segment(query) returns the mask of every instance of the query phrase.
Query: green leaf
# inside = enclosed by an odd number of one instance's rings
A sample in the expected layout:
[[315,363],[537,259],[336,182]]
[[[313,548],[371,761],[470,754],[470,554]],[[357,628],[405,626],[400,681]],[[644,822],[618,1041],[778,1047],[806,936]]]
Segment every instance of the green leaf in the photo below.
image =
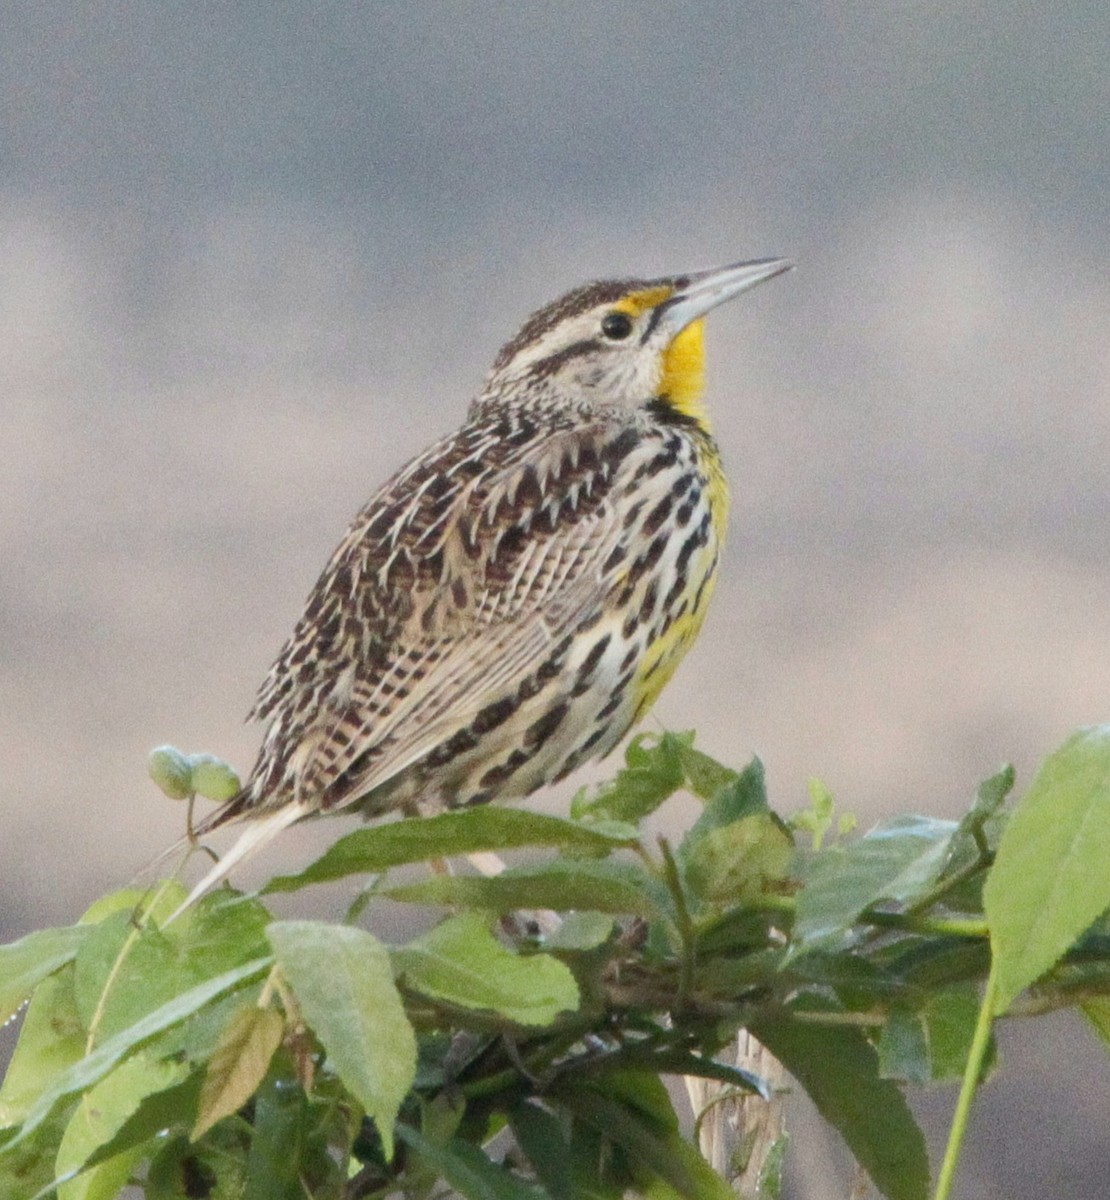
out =
[[685,784],[685,775],[682,760],[682,749],[692,744],[694,735],[665,733],[656,740],[650,734],[642,734],[632,739],[625,751],[626,767],[619,772],[614,779],[601,785],[591,799],[579,799],[571,806],[574,818],[608,819],[635,823],[652,812]]
[[544,944],[547,949],[568,952],[593,950],[606,942],[614,930],[614,922],[611,915],[590,911],[574,911],[568,913],[557,928],[545,936]]
[[192,1124],[202,1082],[202,1072],[193,1069],[180,1082],[145,1096],[112,1136],[92,1152],[84,1164],[86,1168],[94,1167],[124,1152],[141,1146],[167,1131],[182,1131]]
[[[990,963],[990,947],[986,938],[912,937],[896,938],[871,956],[873,964],[881,967],[893,987],[908,989],[908,994],[932,993],[945,986],[967,980],[986,979]],[[804,969],[809,972],[808,959]]]
[[633,1080],[636,1093],[643,1093],[645,1074],[687,1076],[714,1080],[759,1095],[767,1101],[771,1098],[768,1082],[761,1077],[740,1067],[726,1064],[682,1046],[657,1046],[643,1043],[638,1047],[627,1047],[621,1052],[620,1060],[623,1065],[619,1072],[610,1070],[606,1077],[610,1088],[612,1079],[619,1074]]
[[90,929],[77,956],[75,966],[75,992],[80,1013],[87,1028],[97,1019],[96,1035],[100,1040],[122,1030],[171,999],[182,990],[174,962],[174,945],[154,926],[136,927],[130,910],[113,913]]
[[259,1091],[254,1104],[253,1129],[246,1167],[246,1185],[242,1193],[242,1200],[301,1200],[315,1191],[301,1180],[307,1130],[308,1108],[304,1091],[290,1079],[270,1076]]
[[[160,1148],[152,1159],[144,1181],[144,1200],[193,1200],[198,1197],[208,1200],[244,1200],[248,1182],[247,1157],[256,1139],[246,1137],[242,1131],[224,1125],[216,1128],[199,1144],[190,1143],[182,1133],[160,1141]],[[291,1196],[275,1193],[266,1200],[293,1200]],[[304,1200],[303,1190],[295,1200]],[[287,1154],[287,1162],[294,1157]]]
[[267,931],[283,973],[293,989],[306,1020],[323,1045],[342,1081],[375,1122],[388,1158],[392,1158],[394,1121],[416,1073],[416,1041],[395,986],[388,953],[378,940],[363,930],[308,921],[272,922]]
[[217,997],[262,974],[273,962],[268,958],[251,961],[195,987],[176,997],[136,1023],[107,1040],[53,1079],[40,1095],[27,1114],[19,1133],[0,1148],[0,1154],[22,1142],[50,1115],[61,1100],[87,1090],[102,1079],[126,1054],[165,1030],[179,1023]]
[[258,1003],[265,981],[255,981],[214,1001],[188,1019],[179,1031],[172,1031],[163,1049],[168,1053],[180,1053],[190,1063],[205,1066],[219,1044],[234,1013],[244,1005]]
[[811,777],[808,782],[808,790],[810,798],[810,807],[792,815],[789,820],[789,824],[792,829],[803,829],[810,832],[814,851],[819,851],[826,835],[833,824],[835,813],[835,802],[832,792],[819,778]]
[[959,828],[961,833],[969,833],[977,829],[982,829],[990,819],[995,816],[1013,789],[1016,776],[1013,766],[1006,764],[994,775],[983,781],[977,790],[976,799],[971,808],[961,820]]
[[953,822],[909,815],[883,823],[854,843],[832,845],[811,858],[805,872],[803,889],[798,895],[794,939],[801,950],[830,946],[838,942],[868,908],[881,901],[909,903],[933,886],[944,866],[956,826]]
[[657,882],[636,864],[583,860],[557,860],[546,864],[510,869],[495,877],[439,876],[385,890],[384,894],[396,900],[426,904],[459,905],[502,913],[518,909],[541,908],[564,911],[573,909],[656,917],[669,909],[668,899]]
[[576,1200],[570,1148],[567,1142],[565,1125],[558,1117],[531,1101],[523,1101],[509,1112],[509,1122],[516,1142],[534,1170],[540,1183],[551,1200]]
[[921,1084],[929,1081],[932,1075],[928,1041],[922,1015],[907,1007],[897,1005],[890,1013],[884,1025],[878,1042],[879,1074],[884,1079],[898,1079]]
[[73,958],[87,929],[81,926],[68,926],[34,932],[15,942],[0,946],[0,1026],[4,1025],[19,1009],[39,983]]
[[[1013,767],[1007,765],[978,786],[975,802],[960,820],[952,842],[946,873],[962,869],[985,857],[983,848],[994,849],[1008,816],[1000,810],[1014,787],[1015,772]],[[952,903],[954,897],[950,894],[945,898]],[[976,881],[981,889],[981,879],[976,876]]]
[[549,1025],[559,1013],[578,1009],[579,991],[570,969],[547,953],[522,957],[512,953],[491,935],[486,918],[472,912],[448,919],[406,946],[392,950],[392,960],[408,985],[427,996],[468,1008],[494,1011],[519,1024],[531,1026]]
[[58,1187],[58,1200],[113,1200],[126,1183],[141,1152],[140,1145],[99,1162],[86,1171],[82,1169],[94,1153],[113,1138],[146,1096],[179,1082],[187,1072],[183,1066],[153,1059],[143,1054],[137,1054],[121,1063],[82,1097],[62,1137],[57,1156],[56,1169],[59,1177],[81,1172]]
[[71,1115],[67,1108],[61,1108],[41,1125],[30,1138],[14,1149],[0,1151],[0,1200],[25,1200],[53,1194],[52,1186],[56,1174],[54,1165],[59,1142]]
[[929,1186],[929,1167],[924,1140],[897,1085],[878,1076],[878,1055],[859,1030],[838,1026],[818,1026],[784,1017],[753,1023],[751,1031],[786,1067],[813,1100],[819,1112],[840,1134],[881,1193],[890,1200],[925,1200]]
[[150,1012],[196,984],[269,951],[263,931],[269,915],[259,903],[240,899],[225,891],[211,893],[164,930],[151,922],[137,929],[130,909],[110,915],[88,932],[76,959],[76,987],[79,1006],[87,1025],[97,1013],[97,1039],[102,1039],[130,1026]]
[[899,1079],[919,1084],[961,1077],[970,1051],[980,1004],[978,987],[972,981],[925,992],[920,1008],[912,1009],[905,1005],[896,1005],[883,1029],[878,1045],[880,1072],[883,1078]]
[[717,827],[711,827],[696,837],[694,828],[680,847],[687,883],[702,900],[718,905],[751,903],[769,889],[769,885],[782,881],[786,876],[794,857],[793,842],[769,813],[757,813]]
[[505,1168],[494,1163],[476,1146],[459,1138],[453,1138],[441,1146],[427,1139],[410,1126],[399,1125],[397,1129],[398,1137],[426,1163],[434,1169],[455,1192],[469,1200],[544,1200],[544,1193],[538,1188],[525,1182]]
[[173,943],[183,970],[199,981],[229,969],[246,959],[269,953],[265,930],[271,918],[263,904],[225,889],[220,889],[209,894],[183,913],[163,932]]
[[1012,813],[984,888],[984,908],[998,970],[997,1014],[1004,1013],[1018,994],[1052,967],[1080,936],[1110,905],[1110,869],[1106,868],[1110,838],[1110,725],[1080,730],[1046,759],[1026,794]]
[[79,925],[95,925],[115,913],[126,911],[143,920],[157,923],[166,919],[185,899],[187,891],[181,883],[173,879],[160,881],[149,888],[128,887],[109,894],[94,901],[80,918]]
[[923,1011],[931,1065],[931,1078],[938,1081],[958,1078],[962,1076],[971,1047],[979,1011],[980,1001],[978,985],[966,981],[928,993]]
[[588,826],[549,815],[516,809],[485,806],[413,820],[405,820],[355,831],[339,840],[320,858],[299,874],[276,877],[265,886],[265,893],[292,891],[309,885],[337,880],[349,875],[381,872],[395,866],[472,853],[530,846],[556,847],[566,853],[601,855],[636,839],[634,828],[597,825]]
[[283,1038],[285,1022],[283,1017],[276,1009],[245,1005],[233,1014],[208,1063],[200,1095],[196,1120],[191,1135],[194,1142],[218,1121],[237,1112],[258,1089]]
[[1110,1050],[1110,997],[1095,997],[1082,1002],[1080,1008],[1101,1039],[1108,1050]]
[[670,1095],[656,1071],[616,1069],[608,1072],[592,1085],[598,1094],[630,1108],[645,1118],[660,1132],[671,1132],[679,1130],[679,1123]]
[[25,1014],[18,1041],[0,1091],[0,1128],[16,1125],[24,1119],[49,1083],[82,1057],[85,1048],[86,1032],[75,1002],[73,966],[66,966],[40,984]]
[[683,1139],[665,1088],[658,1076],[650,1073],[623,1071],[610,1073],[604,1080],[574,1083],[570,1079],[555,1086],[551,1093],[579,1119],[591,1126],[625,1151],[635,1178],[642,1189],[656,1175],[687,1200],[736,1200],[729,1185],[712,1170],[697,1150]]
[[725,787],[735,782],[739,777],[738,772],[725,766],[706,754],[683,741],[679,747],[679,760],[691,791],[703,800],[710,801]]
[[768,810],[765,787],[764,767],[758,758],[754,758],[743,771],[718,790],[689,831],[685,840],[692,844],[711,832],[751,816],[765,814]]

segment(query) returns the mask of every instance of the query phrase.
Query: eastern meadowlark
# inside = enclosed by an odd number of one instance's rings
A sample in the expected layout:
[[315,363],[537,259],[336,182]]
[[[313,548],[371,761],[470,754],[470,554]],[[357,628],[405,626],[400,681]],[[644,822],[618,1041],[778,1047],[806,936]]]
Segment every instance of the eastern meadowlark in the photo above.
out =
[[284,828],[311,815],[356,809],[368,818],[394,810],[414,815],[525,795],[610,751],[649,708],[700,630],[713,587],[728,513],[727,483],[702,402],[704,316],[713,308],[791,266],[772,258],[662,279],[605,281],[580,287],[533,314],[501,350],[462,427],[435,443],[382,486],[355,519],[308,598],[303,614],[261,687],[251,716],[269,723],[257,762],[241,791],[199,825],[200,835],[237,819],[250,821],[239,839],[193,891],[191,901]]

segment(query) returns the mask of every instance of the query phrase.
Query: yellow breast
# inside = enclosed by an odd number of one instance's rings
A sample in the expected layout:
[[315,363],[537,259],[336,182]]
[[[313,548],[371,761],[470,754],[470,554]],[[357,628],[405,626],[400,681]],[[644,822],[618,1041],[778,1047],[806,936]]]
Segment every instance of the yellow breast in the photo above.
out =
[[703,502],[709,511],[710,527],[708,541],[692,555],[686,574],[686,583],[674,605],[675,617],[661,634],[648,644],[632,685],[634,704],[634,721],[638,721],[652,705],[699,634],[715,587],[719,552],[726,532],[729,507],[729,490],[715,446],[706,435],[702,464],[705,471],[705,482],[702,493]]

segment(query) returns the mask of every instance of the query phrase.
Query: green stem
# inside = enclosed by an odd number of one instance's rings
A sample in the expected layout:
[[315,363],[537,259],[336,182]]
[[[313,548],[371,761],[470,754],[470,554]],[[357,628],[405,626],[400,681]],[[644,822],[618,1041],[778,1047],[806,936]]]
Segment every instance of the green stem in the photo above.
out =
[[516,1084],[521,1080],[521,1073],[517,1068],[511,1067],[459,1086],[457,1090],[470,1101],[495,1094]]
[[132,915],[132,925],[103,984],[95,1009],[89,1024],[85,1048],[85,1055],[91,1054],[95,1046],[97,1034],[105,1011],[109,995],[125,960],[129,954],[135,942],[143,932],[150,915],[174,880],[170,879],[162,881],[152,896],[146,895],[136,906]]
[[104,982],[93,1014],[89,1024],[85,1047],[85,1055],[91,1054],[96,1043],[96,1038],[105,1010],[108,998],[123,963],[141,932],[141,927],[133,926],[129,931]]
[[[912,908],[903,912],[865,911],[859,918],[859,924],[901,929],[914,932],[982,938],[989,937],[989,928],[982,918],[930,917],[921,915]],[[788,913],[796,912],[797,902],[795,897],[767,895],[760,898],[759,907],[766,910]]]
[[678,994],[676,1005],[681,1007],[692,986],[694,972],[695,934],[694,925],[687,904],[679,868],[668,839],[661,836],[657,839],[663,860],[663,878],[675,903],[677,928],[682,945],[682,954]]
[[973,834],[979,852],[977,858],[938,883],[907,907],[909,913],[923,912],[939,902],[945,896],[988,866],[991,860],[991,854],[983,839],[982,830],[974,830]]
[[948,918],[919,916],[911,913],[888,913],[879,911],[866,913],[861,918],[861,922],[887,928],[895,928],[920,933],[958,936],[974,938],[988,938],[990,929],[984,919],[978,918]]
[[888,1013],[879,1010],[845,1011],[798,1010],[791,1013],[791,1019],[801,1023],[814,1025],[871,1028],[882,1026],[888,1018]]
[[520,1068],[522,1064],[527,1073],[536,1076],[548,1069],[553,1061],[593,1029],[596,1023],[595,1019],[577,1018],[566,1022],[559,1035],[546,1045],[541,1045],[531,1056],[522,1056],[522,1062],[470,1081],[454,1084],[458,1091],[468,1099],[475,1099],[491,1095],[520,1082],[522,1074]]
[[934,1200],[947,1200],[950,1193],[968,1120],[970,1109],[981,1075],[991,1033],[998,982],[997,960],[992,958],[991,964],[954,1114],[945,1153],[938,1177]]

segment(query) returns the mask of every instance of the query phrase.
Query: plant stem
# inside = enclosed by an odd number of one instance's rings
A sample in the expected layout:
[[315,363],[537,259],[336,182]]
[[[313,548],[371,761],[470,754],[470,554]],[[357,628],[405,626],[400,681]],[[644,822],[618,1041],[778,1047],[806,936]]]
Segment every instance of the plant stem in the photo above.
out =
[[136,906],[132,914],[132,925],[103,984],[95,1009],[89,1024],[85,1048],[85,1055],[91,1054],[96,1042],[99,1026],[103,1018],[109,994],[123,965],[135,942],[144,930],[150,914],[158,903],[173,880],[163,880],[151,897],[148,893]]
[[982,830],[977,830],[973,833],[979,853],[977,858],[938,883],[928,890],[908,907],[907,912],[914,913],[925,911],[937,903],[946,895],[989,865],[991,858],[991,853],[982,838]]
[[[904,912],[866,911],[858,918],[860,924],[901,929],[914,932],[982,938],[989,936],[989,929],[983,918],[969,917],[930,917],[921,915],[912,908]],[[797,909],[796,897],[767,895],[760,898],[759,905],[761,909],[792,914]]]
[[694,926],[687,904],[680,872],[668,839],[662,836],[657,839],[663,860],[663,877],[675,904],[678,931],[682,946],[682,954],[677,1003],[680,1007],[689,993],[693,980],[694,964]]
[[792,1013],[792,1019],[804,1024],[869,1028],[882,1026],[888,1018],[888,1013],[874,1009],[862,1011],[843,1011],[799,1010]]
[[938,1176],[934,1200],[947,1200],[950,1193],[968,1120],[971,1104],[979,1082],[991,1032],[997,988],[997,960],[992,958],[991,964],[954,1114],[945,1153]]
[[865,913],[860,917],[861,923],[900,929],[927,934],[948,935],[976,938],[988,938],[990,928],[982,918],[942,917],[929,917],[908,913],[890,913],[878,911]]

